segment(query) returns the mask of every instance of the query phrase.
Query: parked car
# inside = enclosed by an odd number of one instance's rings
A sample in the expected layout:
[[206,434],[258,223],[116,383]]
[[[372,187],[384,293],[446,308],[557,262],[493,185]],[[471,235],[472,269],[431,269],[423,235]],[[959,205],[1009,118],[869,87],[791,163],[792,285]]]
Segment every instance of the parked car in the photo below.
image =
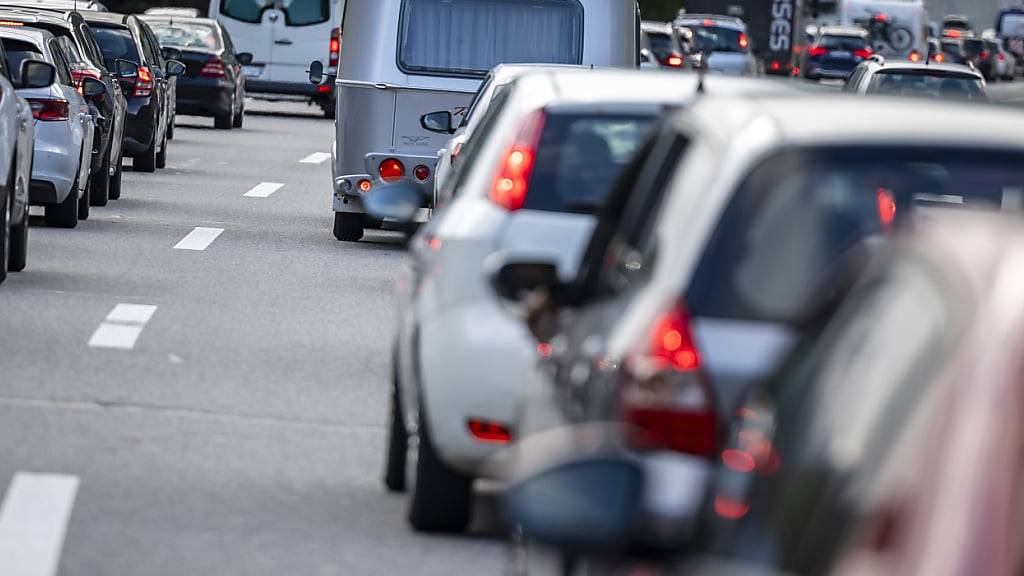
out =
[[[760,71],[760,67],[753,53],[745,22],[738,18],[713,15],[691,14],[681,14],[673,23],[673,28],[685,30],[691,41],[691,64],[695,67],[707,66],[707,71],[736,75],[757,76]],[[706,56],[707,62],[702,61]]]
[[252,61],[244,66],[247,90],[254,94],[305,96],[322,109],[326,117],[333,118],[336,112],[335,86],[328,84],[316,86],[309,84],[307,70],[311,61],[327,58],[329,66],[336,72],[341,52],[341,29],[343,17],[346,13],[346,0],[293,0],[286,2],[271,0],[255,0],[251,2],[226,2],[222,0],[209,0],[209,18],[218,20],[234,40],[239,51],[252,54]]
[[28,102],[15,89],[29,89],[52,81],[52,70],[47,69],[46,64],[33,62],[19,68],[16,77],[0,41],[0,177],[4,183],[0,188],[0,284],[6,279],[8,271],[19,272],[26,267],[27,259],[30,192],[34,143],[34,130],[32,124],[32,110]]
[[681,69],[686,65],[685,52],[673,28],[672,24],[663,22],[643,21],[641,25],[641,40],[642,50],[646,50],[653,59],[657,67]]
[[236,53],[229,33],[216,20],[201,18],[183,18],[179,16],[146,15],[142,17],[152,28],[162,48],[175,50],[177,58],[186,65],[185,73],[177,79],[176,96],[176,111],[189,115],[212,116],[217,129],[241,128],[244,121],[246,82],[242,67],[252,62],[252,53]]
[[105,206],[109,199],[120,198],[125,118],[127,111],[127,103],[115,69],[108,69],[102,57],[93,32],[79,12],[62,8],[62,4],[58,3],[48,8],[0,8],[0,20],[16,26],[45,30],[53,34],[60,45],[61,51],[70,66],[76,87],[80,89],[84,78],[89,77],[102,81],[105,88],[103,94],[90,99],[96,126],[93,142],[94,148],[91,161],[91,176],[89,200],[91,206]]
[[[507,461],[513,481],[569,462],[615,449],[658,469],[680,468],[687,481],[662,482],[631,497],[638,507],[625,512],[639,530],[629,532],[641,547],[679,547],[690,538],[708,535],[695,520],[706,503],[712,513],[739,514],[745,502],[727,499],[716,509],[710,483],[736,430],[734,419],[750,395],[793,351],[823,297],[828,298],[844,272],[886,246],[897,231],[913,228],[939,210],[1020,210],[1021,182],[1024,177],[1024,121],[993,108],[946,102],[878,99],[865,115],[859,99],[774,96],[770,98],[705,98],[667,122],[610,194],[577,277],[568,282],[555,273],[558,260],[508,254],[494,262],[494,284],[505,298],[528,306],[531,330],[544,348],[544,361],[525,399],[517,428],[521,445]],[[872,360],[845,365],[859,395],[883,373],[896,374],[900,366],[875,355]],[[544,515],[546,502],[533,502],[536,525],[573,526]],[[609,537],[608,527],[591,524],[578,538]],[[609,502],[623,502],[619,495],[574,486],[571,494],[603,493]],[[514,499],[545,492],[539,488],[511,494]],[[893,316],[891,320],[906,328],[919,324]],[[545,553],[512,554],[544,561]],[[787,477],[787,487],[799,491],[802,485]],[[763,534],[770,540],[786,534],[777,530]],[[942,334],[946,330],[920,326],[924,332]],[[818,441],[818,435],[803,431],[806,441]],[[628,546],[634,541],[613,538],[614,544]],[[540,441],[543,451],[526,449]],[[855,404],[839,402],[840,411]],[[724,166],[713,158],[729,158]]]
[[832,79],[845,80],[859,64],[873,55],[867,32],[861,28],[821,27],[815,40],[807,50],[802,65],[803,77],[811,80]]
[[149,25],[136,16],[102,12],[85,13],[85,20],[93,31],[108,70],[118,70],[118,59],[129,62],[138,66],[136,76],[119,78],[128,102],[124,143],[124,149],[133,159],[133,170],[151,172],[166,165],[168,129],[172,122],[172,79],[185,72],[185,65],[176,60],[164,60],[158,42]]
[[980,72],[970,67],[956,64],[918,63],[903,61],[887,61],[877,55],[856,67],[842,90],[850,94],[869,95],[910,96],[938,99],[980,102],[989,102],[990,98],[984,79]]
[[[420,187],[424,202],[418,221],[426,221],[432,196],[436,151],[443,147],[448,137],[424,129],[420,122],[422,114],[447,109],[460,121],[482,81],[493,67],[502,63],[576,64],[636,68],[638,64],[639,13],[634,3],[617,0],[589,0],[553,3],[547,0],[484,0],[455,3],[442,0],[349,1],[345,17],[347,33],[337,81],[339,104],[332,167],[334,223],[333,234],[340,241],[359,241],[366,227],[377,223],[365,219],[362,201],[377,185],[401,180]],[[442,17],[454,22],[495,16],[501,13],[500,26],[454,26],[439,31],[435,25]],[[319,85],[323,80],[323,63],[313,63],[310,80]]]
[[[8,64],[14,72],[15,85],[33,86],[19,89],[19,94],[27,100],[35,119],[34,138],[34,158],[31,181],[31,203],[45,205],[45,222],[50,226],[73,228],[89,215],[90,172],[96,126],[87,99],[102,93],[105,89],[101,81],[90,77],[82,78],[80,95],[69,66],[55,37],[45,30],[0,27],[0,37]],[[29,64],[29,69],[36,67],[41,78],[51,80],[48,84],[21,77],[26,62],[43,62],[47,67]]]

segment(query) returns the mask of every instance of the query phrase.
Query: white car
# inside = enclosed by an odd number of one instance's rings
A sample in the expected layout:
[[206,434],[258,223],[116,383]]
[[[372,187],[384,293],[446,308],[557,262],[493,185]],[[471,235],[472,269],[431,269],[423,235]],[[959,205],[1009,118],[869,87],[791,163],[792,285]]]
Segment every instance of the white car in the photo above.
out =
[[385,483],[391,490],[411,489],[409,522],[421,531],[461,531],[470,522],[473,479],[491,476],[488,459],[511,442],[524,379],[538,357],[538,347],[519,320],[508,313],[488,284],[488,259],[505,252],[541,253],[558,259],[566,276],[572,275],[604,197],[665,110],[682,104],[696,92],[696,76],[676,73],[558,69],[523,75],[501,90],[465,146],[458,170],[448,177],[444,194],[454,198],[412,239],[413,266],[399,283],[401,307],[395,357],[395,381]]
[[[35,120],[35,152],[31,184],[31,204],[45,206],[45,222],[49,227],[74,228],[80,219],[88,218],[89,201],[88,192],[95,123],[87,100],[76,90],[70,69],[57,41],[51,33],[42,30],[18,28],[0,28],[0,35],[8,62],[12,68],[19,71],[14,73],[16,84],[21,81],[20,71],[26,62],[35,61],[47,63],[56,70],[51,83],[40,87],[36,85],[19,89],[19,94],[28,101]],[[83,80],[82,89],[86,96],[102,94],[105,90],[101,82],[88,77],[91,82]]]
[[[692,14],[681,14],[673,23],[674,28],[691,39],[691,64],[697,67],[706,65],[709,72],[740,76],[759,76],[759,65],[753,53],[746,25],[741,19],[727,16]],[[707,63],[703,62],[706,53]]]
[[[29,194],[34,136],[31,110],[27,101],[14,90],[21,85],[14,82],[15,76],[0,43],[0,283],[6,279],[8,271],[21,271],[26,267],[29,220]],[[41,82],[47,80],[45,66],[30,64],[27,77]],[[21,78],[26,69],[20,68],[17,78]]]

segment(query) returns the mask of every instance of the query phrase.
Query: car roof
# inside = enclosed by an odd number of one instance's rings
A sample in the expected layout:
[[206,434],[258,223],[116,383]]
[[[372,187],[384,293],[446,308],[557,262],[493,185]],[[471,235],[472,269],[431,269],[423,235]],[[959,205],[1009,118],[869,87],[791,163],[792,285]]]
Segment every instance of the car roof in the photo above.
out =
[[0,37],[23,40],[31,42],[37,45],[43,45],[48,38],[53,37],[52,33],[43,29],[6,27],[0,26]]
[[502,83],[529,73],[538,72],[548,70],[571,69],[584,69],[588,68],[581,65],[564,64],[517,63],[519,64],[499,64],[492,69],[491,74],[495,81]]
[[119,13],[109,12],[90,12],[82,14],[87,23],[94,24],[116,24],[127,25],[129,20],[134,16]]
[[868,32],[864,28],[847,26],[824,26],[819,28],[817,32],[821,36],[829,35],[830,36],[840,36],[863,37],[868,36]]
[[0,6],[0,20],[8,20],[30,24],[35,23],[62,26],[68,28],[72,27],[70,21],[66,18],[64,13],[47,10],[39,10],[31,8],[26,9],[15,7]]
[[983,75],[975,69],[966,65],[951,63],[926,63],[922,62],[918,63],[899,60],[901,61],[888,61],[880,64],[875,71],[926,71],[944,73],[963,75],[970,75],[981,79]]
[[139,15],[139,18],[145,21],[150,22],[167,23],[171,24],[178,22],[204,24],[216,27],[218,24],[217,20],[208,18],[194,17],[171,16],[163,14],[152,15],[150,14],[146,14],[142,15]]
[[733,28],[737,30],[742,30],[746,28],[746,25],[742,19],[735,17],[723,15],[709,14],[680,14],[673,23],[674,26],[680,26],[703,25],[705,21],[710,21],[717,27]]

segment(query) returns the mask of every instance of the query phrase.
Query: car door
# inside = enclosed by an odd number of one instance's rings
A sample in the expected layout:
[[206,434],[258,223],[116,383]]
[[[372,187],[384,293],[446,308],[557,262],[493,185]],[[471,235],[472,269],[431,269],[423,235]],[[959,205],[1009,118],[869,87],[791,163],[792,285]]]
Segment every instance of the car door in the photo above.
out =
[[267,71],[267,80],[295,84],[308,84],[307,68],[312,60],[325,60],[329,52],[332,31],[337,27],[340,20],[341,6],[337,0],[275,0],[275,9],[268,11],[271,33],[271,55]]
[[253,53],[253,63],[246,67],[246,76],[254,80],[267,80],[267,64],[271,61],[273,41],[272,20],[278,20],[283,17],[274,6],[274,0],[211,0],[211,17],[215,17],[230,35],[239,51]]

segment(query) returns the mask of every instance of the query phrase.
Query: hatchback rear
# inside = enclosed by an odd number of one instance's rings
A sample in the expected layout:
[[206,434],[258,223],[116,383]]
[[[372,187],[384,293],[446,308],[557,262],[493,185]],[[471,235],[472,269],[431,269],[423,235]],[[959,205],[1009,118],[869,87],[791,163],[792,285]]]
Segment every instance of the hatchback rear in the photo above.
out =
[[[751,51],[750,41],[744,22],[734,18],[726,18],[694,16],[696,17],[683,17],[675,21],[674,26],[682,30],[690,40],[691,49],[694,53],[691,62],[696,66],[706,66],[709,71],[735,75],[755,75],[759,72],[757,63]],[[702,54],[707,54],[707,62],[703,62]]]
[[844,79],[862,62],[873,54],[866,32],[852,32],[832,31],[825,29],[807,52],[804,67],[804,77],[810,79]]

